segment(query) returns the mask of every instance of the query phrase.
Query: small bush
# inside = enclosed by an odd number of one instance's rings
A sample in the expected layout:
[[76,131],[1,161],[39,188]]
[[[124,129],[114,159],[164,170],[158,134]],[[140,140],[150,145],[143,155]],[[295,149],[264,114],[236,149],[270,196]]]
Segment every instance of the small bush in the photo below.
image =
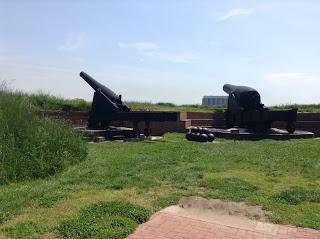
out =
[[79,134],[72,129],[69,125],[55,122],[46,118],[39,118],[34,114],[28,101],[23,94],[9,91],[4,89],[0,89],[0,153],[0,184],[16,181],[37,178],[41,178],[52,175],[81,160],[85,159],[87,152],[86,145],[82,140]]
[[279,200],[283,200],[291,204],[296,204],[304,202],[309,202],[320,203],[320,190],[318,189],[310,190],[312,189],[306,189],[299,187],[293,187],[289,189],[281,192],[275,197]]
[[72,239],[81,238],[92,238],[117,239],[124,238],[131,233],[132,233],[139,223],[145,222],[149,217],[149,211],[139,206],[124,202],[101,202],[89,206],[81,210],[79,218],[67,220],[59,225],[57,229],[59,234],[65,238],[74,238]]
[[166,102],[160,102],[155,105],[161,106],[172,107],[176,107],[176,105],[172,103]]

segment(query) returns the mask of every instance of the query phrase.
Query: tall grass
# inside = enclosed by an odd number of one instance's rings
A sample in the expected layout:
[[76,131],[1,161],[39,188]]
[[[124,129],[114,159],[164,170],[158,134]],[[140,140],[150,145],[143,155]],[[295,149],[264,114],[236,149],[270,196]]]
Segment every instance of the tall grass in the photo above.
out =
[[272,106],[271,108],[275,109],[276,110],[285,110],[294,108],[298,108],[298,111],[301,112],[316,113],[320,113],[320,104],[293,104],[289,105],[290,104],[286,105],[282,105]]
[[133,110],[137,110],[158,111],[167,111],[188,112],[211,112],[215,111],[216,112],[220,112],[226,109],[226,107],[224,106],[204,106],[197,104],[189,104],[177,105],[173,103],[161,102],[157,103],[145,102],[139,102],[131,101],[125,103]]
[[53,110],[72,111],[81,111],[79,110],[87,111],[89,110],[91,106],[91,102],[86,101],[83,99],[65,99],[40,92],[36,94],[25,94],[31,105],[32,105],[37,108],[48,110]]
[[[89,111],[91,107],[91,102],[83,99],[67,99],[40,92],[32,94],[20,93],[22,95],[28,100],[31,105],[37,109],[46,110],[74,111]],[[198,104],[186,104],[178,105],[173,103],[167,102],[157,102],[159,103],[143,102],[129,101],[125,103],[133,110],[160,111],[166,111],[189,112],[222,112],[226,110],[227,106],[205,106]],[[284,105],[267,106],[270,108],[276,110],[283,110],[295,108],[298,108],[299,112],[311,112],[320,113],[320,104],[288,104]]]
[[81,139],[81,138],[68,124],[58,123],[46,118],[39,118],[33,113],[29,100],[24,94],[11,91],[2,86],[0,89],[0,180],[0,184],[34,178],[40,178],[55,174],[70,165],[82,160],[86,157],[87,151],[85,143]]

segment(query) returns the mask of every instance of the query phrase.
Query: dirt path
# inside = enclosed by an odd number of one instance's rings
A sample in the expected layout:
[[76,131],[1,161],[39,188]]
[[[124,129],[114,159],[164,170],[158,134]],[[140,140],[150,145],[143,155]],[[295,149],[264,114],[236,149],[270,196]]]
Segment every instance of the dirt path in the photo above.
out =
[[[193,197],[191,198],[185,198],[180,201],[179,206],[170,206],[153,215],[147,223],[140,225],[134,233],[126,239],[220,239],[310,239],[320,239],[320,231],[306,228],[298,228],[293,226],[272,224],[264,221],[264,212],[258,207],[254,207],[248,206],[242,203],[231,203],[218,200],[209,200]],[[261,216],[262,221],[252,220],[247,217],[250,213]]]

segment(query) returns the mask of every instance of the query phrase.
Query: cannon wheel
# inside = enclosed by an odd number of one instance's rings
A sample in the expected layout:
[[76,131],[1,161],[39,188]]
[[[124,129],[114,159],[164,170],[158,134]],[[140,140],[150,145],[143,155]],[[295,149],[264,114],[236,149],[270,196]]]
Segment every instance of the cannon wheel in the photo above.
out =
[[138,122],[136,121],[134,121],[133,124],[133,134],[135,138],[139,138],[140,136],[140,131],[138,126]]
[[265,129],[270,129],[272,125],[272,121],[266,121],[265,124]]
[[109,121],[101,121],[101,128],[106,129],[108,128],[111,122]]
[[139,128],[133,128],[133,134],[135,138],[139,138],[140,136],[140,132]]
[[296,129],[296,127],[295,122],[288,122],[287,125],[286,130],[287,128],[287,130],[291,135]]
[[88,123],[88,128],[98,128],[99,126],[99,124],[100,122],[96,120],[90,120],[89,118]]
[[151,136],[151,128],[145,128],[144,131],[144,135],[147,137]]
[[147,137],[151,136],[151,132],[150,123],[152,123],[148,120],[146,120],[145,123],[144,135]]

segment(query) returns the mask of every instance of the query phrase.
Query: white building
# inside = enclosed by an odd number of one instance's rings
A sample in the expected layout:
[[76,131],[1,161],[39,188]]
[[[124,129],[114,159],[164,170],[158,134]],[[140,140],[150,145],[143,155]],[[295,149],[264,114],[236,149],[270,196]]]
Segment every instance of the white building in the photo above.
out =
[[228,96],[204,96],[202,100],[202,105],[205,106],[211,106],[209,105],[218,106],[227,106],[228,100]]

